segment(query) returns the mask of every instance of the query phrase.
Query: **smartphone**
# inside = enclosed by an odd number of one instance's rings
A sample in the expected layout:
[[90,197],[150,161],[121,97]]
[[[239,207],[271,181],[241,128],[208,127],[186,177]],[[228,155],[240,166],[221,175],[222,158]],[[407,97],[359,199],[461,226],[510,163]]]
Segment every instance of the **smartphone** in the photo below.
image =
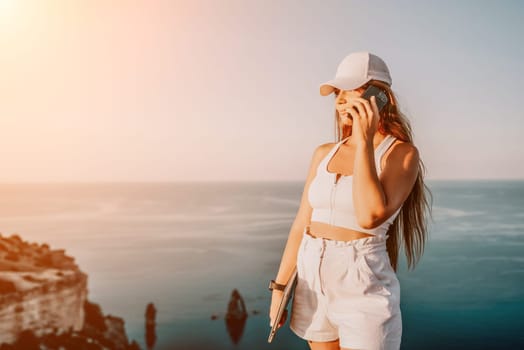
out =
[[377,87],[378,86],[370,85],[364,92],[361,97],[370,100],[371,96],[375,96],[377,107],[380,112],[386,104],[387,104],[389,100],[387,95],[384,90]]

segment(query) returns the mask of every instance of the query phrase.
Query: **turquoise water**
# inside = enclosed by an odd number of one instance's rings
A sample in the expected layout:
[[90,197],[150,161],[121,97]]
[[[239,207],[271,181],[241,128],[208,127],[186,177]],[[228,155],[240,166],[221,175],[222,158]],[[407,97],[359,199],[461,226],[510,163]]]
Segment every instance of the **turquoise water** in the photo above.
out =
[[[267,283],[276,274],[287,236],[302,194],[302,183],[181,183],[143,184],[92,184],[0,185],[0,232],[6,236],[16,232],[25,240],[49,243],[52,248],[61,248],[74,257],[82,270],[88,273],[89,299],[102,305],[104,312],[123,317],[129,337],[138,341],[145,349],[144,316],[147,303],[154,302],[157,309],[156,349],[308,349],[308,344],[289,330],[288,323],[280,329],[274,342],[267,344],[269,293]],[[424,255],[414,271],[407,271],[405,257],[401,257],[398,275],[401,285],[401,305],[403,320],[402,349],[524,349],[523,321],[524,304],[524,181],[427,181],[434,196],[434,217]],[[237,288],[245,301],[249,316],[241,328],[239,343],[234,344],[227,330],[224,318],[232,288]]]

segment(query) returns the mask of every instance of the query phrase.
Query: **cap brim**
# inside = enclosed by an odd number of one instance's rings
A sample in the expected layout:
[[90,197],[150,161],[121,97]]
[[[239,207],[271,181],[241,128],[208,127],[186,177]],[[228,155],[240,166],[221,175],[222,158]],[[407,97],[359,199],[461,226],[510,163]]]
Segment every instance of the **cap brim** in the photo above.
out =
[[320,85],[320,95],[325,96],[329,95],[333,92],[335,88],[342,90],[352,90],[357,88],[363,85],[368,82],[371,78],[367,79],[357,78],[353,78],[347,77],[349,78],[336,78],[328,81]]

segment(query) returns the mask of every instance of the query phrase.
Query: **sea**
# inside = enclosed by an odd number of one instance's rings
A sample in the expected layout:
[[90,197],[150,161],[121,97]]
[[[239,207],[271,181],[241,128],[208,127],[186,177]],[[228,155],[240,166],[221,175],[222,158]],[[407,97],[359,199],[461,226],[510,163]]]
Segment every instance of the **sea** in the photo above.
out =
[[[52,249],[64,249],[88,276],[88,298],[101,306],[104,313],[122,317],[129,340],[136,340],[143,349],[234,349],[243,350],[282,349],[307,350],[310,346],[289,329],[289,316],[272,343],[268,343],[270,293],[267,288],[269,280],[275,277],[291,226],[297,212],[303,189],[303,182],[174,182],[170,183],[66,183],[0,184],[0,233],[5,236],[16,234],[28,242],[48,243]],[[409,269],[402,249],[397,273],[401,286],[401,306],[403,325],[401,349],[524,349],[524,180],[427,180],[426,184],[433,195],[432,216],[428,220],[428,237],[423,254],[413,269]],[[232,292],[242,297],[248,317],[235,323],[225,321]],[[145,316],[148,303],[153,303],[156,313],[154,329],[146,328]]]

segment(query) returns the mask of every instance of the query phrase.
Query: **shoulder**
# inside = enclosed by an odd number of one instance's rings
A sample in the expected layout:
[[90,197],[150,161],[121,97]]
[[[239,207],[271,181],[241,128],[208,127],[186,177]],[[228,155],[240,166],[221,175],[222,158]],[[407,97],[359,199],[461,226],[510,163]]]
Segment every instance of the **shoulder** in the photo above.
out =
[[314,151],[317,152],[321,154],[323,153],[324,155],[328,153],[336,144],[335,142],[329,142],[318,145]]
[[329,153],[336,144],[337,143],[332,142],[328,142],[316,146],[313,153],[313,159],[318,161],[319,162]]
[[319,144],[314,148],[311,161],[311,166],[312,168],[316,168],[332,149],[332,148],[337,144],[333,142],[329,142],[327,143]]
[[412,168],[418,166],[420,155],[417,147],[411,142],[404,141],[397,139],[391,146],[386,157],[386,162],[390,162],[394,163],[401,164],[403,168]]

